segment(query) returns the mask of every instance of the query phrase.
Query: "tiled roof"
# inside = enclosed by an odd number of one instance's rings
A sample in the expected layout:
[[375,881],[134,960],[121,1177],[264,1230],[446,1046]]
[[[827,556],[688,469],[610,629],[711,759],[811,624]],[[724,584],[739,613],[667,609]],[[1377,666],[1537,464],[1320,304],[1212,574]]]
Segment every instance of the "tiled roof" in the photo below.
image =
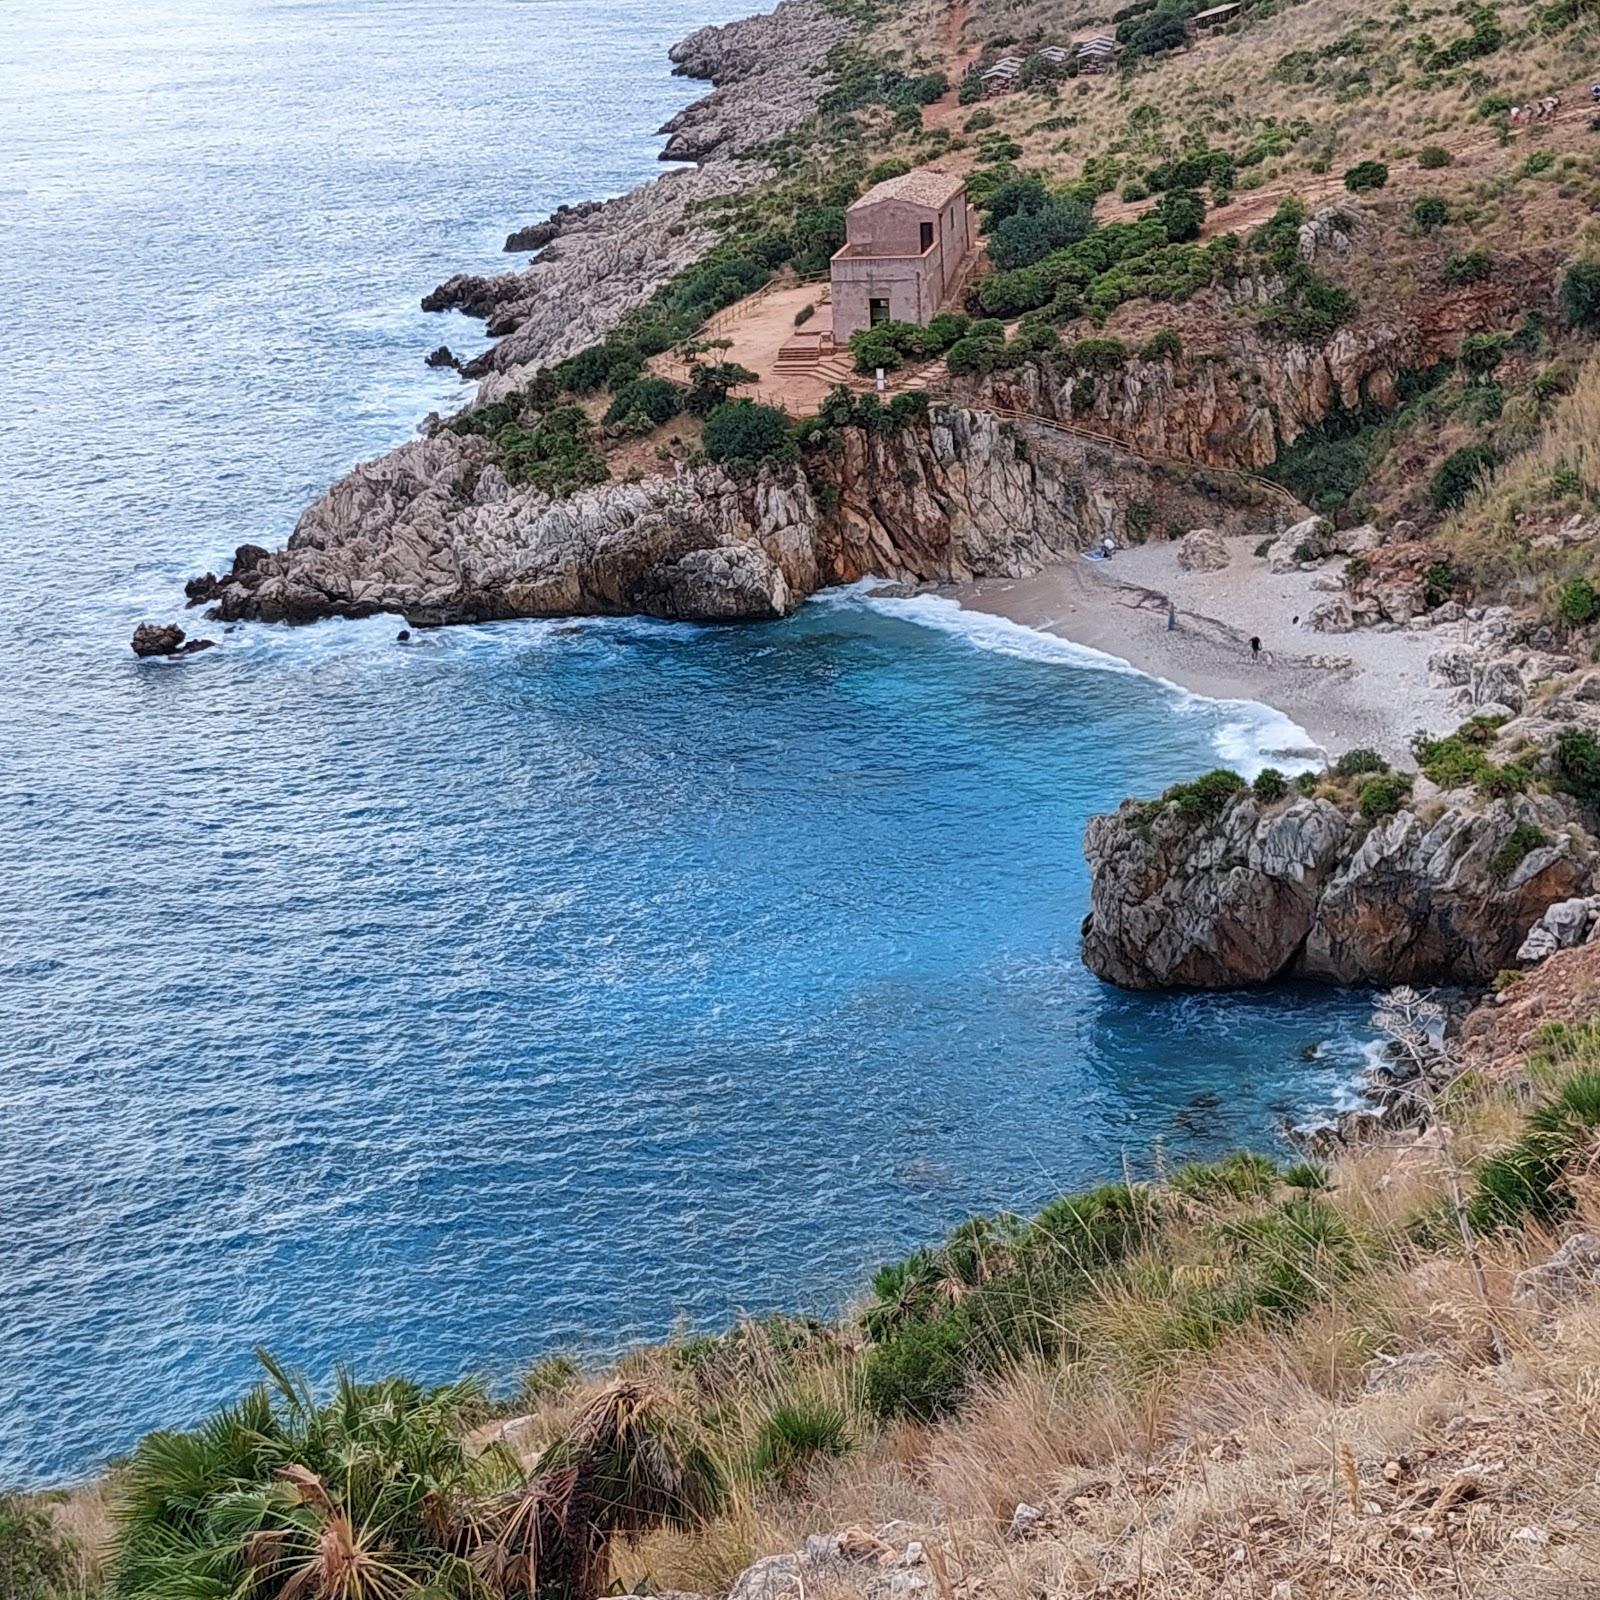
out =
[[921,168],[899,176],[882,181],[870,189],[852,204],[851,210],[890,200],[908,201],[934,208],[940,208],[965,188],[961,175]]

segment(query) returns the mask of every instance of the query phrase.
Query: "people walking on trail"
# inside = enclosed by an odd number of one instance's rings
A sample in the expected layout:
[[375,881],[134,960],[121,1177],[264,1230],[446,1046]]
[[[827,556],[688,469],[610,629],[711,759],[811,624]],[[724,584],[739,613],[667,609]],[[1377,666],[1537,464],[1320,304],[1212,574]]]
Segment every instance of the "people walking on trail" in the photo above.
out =
[[1260,638],[1256,636],[1252,636],[1249,641],[1253,662],[1259,663],[1261,654],[1262,644]]
[[1169,600],[1167,615],[1167,631],[1175,631],[1177,626],[1177,615],[1175,603]]

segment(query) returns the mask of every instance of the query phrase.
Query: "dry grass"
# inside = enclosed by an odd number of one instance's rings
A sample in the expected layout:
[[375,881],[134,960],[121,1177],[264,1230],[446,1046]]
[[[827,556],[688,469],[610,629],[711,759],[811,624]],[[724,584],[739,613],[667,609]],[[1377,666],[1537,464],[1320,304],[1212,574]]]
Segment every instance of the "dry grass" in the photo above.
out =
[[1600,357],[1591,357],[1580,370],[1571,393],[1560,400],[1531,447],[1510,459],[1490,478],[1483,491],[1449,520],[1442,538],[1479,573],[1504,579],[1519,578],[1549,586],[1566,578],[1594,571],[1594,552],[1589,543],[1563,544],[1553,529],[1567,515],[1600,502]]

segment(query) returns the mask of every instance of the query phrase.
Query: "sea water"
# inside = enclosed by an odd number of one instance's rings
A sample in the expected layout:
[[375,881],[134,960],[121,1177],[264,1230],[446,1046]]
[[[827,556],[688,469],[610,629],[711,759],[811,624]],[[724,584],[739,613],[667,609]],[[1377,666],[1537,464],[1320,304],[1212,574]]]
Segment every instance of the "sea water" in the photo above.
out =
[[460,628],[397,644],[395,620],[240,631],[183,663],[136,663],[126,645],[133,623],[179,616],[181,581],[245,541],[280,543],[306,499],[459,393],[420,361],[434,343],[481,348],[477,325],[420,313],[418,296],[455,269],[496,270],[507,229],[652,175],[657,125],[696,90],[666,73],[665,46],[740,0],[57,0],[0,14],[0,191],[8,312],[0,461],[0,1484],[61,1482],[91,1471],[152,1427],[189,1423],[249,1381],[255,1343],[309,1369],[505,1377],[543,1351],[591,1353],[748,1310],[836,1308],[875,1265],[980,1210],[1032,1208],[1059,1190],[1272,1138],[1280,1119],[1327,1103],[1359,1064],[1365,1005],[1333,994],[1145,997],[1103,987],[1078,962],[1087,815],[1226,760],[1248,770],[1296,732],[1264,708],[1194,699],[1089,651],[933,600],[856,590],[820,598],[787,623],[725,630],[618,620]]

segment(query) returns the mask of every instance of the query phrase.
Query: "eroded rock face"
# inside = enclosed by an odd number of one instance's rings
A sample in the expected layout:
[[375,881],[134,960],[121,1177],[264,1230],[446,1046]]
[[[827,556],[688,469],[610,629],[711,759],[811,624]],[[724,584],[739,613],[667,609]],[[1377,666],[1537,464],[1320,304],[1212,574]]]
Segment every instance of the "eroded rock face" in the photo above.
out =
[[[1189,823],[1170,805],[1154,813],[1132,803],[1089,822],[1085,846],[1092,874],[1091,911],[1084,925],[1083,956],[1091,970],[1108,981],[1133,989],[1240,987],[1289,976],[1337,984],[1480,984],[1511,963],[1529,928],[1555,903],[1591,890],[1600,861],[1588,836],[1558,799],[1526,797],[1494,802],[1481,810],[1451,807],[1429,823],[1408,810],[1369,826],[1324,800],[1303,799],[1264,808],[1247,796],[1213,823]],[[1547,839],[1508,870],[1500,853],[1519,825],[1541,828]]]
[[1229,566],[1230,555],[1226,544],[1221,535],[1211,528],[1199,528],[1186,533],[1179,543],[1177,554],[1178,566],[1185,571],[1215,571]]
[[[562,501],[506,481],[487,439],[441,430],[354,470],[308,508],[283,552],[242,546],[232,574],[191,580],[191,601],[213,603],[215,617],[290,622],[394,612],[423,625],[529,616],[635,613],[708,622],[784,616],[820,587],[875,576],[918,582],[956,582],[979,576],[1025,576],[1111,535],[1123,542],[1142,483],[1124,458],[1088,442],[957,408],[936,408],[927,421],[891,434],[843,429],[837,449],[810,461],[809,472],[832,491],[824,511],[805,473],[790,467],[739,480],[712,466],[591,489]],[[1194,505],[1228,512],[1196,492]]]

